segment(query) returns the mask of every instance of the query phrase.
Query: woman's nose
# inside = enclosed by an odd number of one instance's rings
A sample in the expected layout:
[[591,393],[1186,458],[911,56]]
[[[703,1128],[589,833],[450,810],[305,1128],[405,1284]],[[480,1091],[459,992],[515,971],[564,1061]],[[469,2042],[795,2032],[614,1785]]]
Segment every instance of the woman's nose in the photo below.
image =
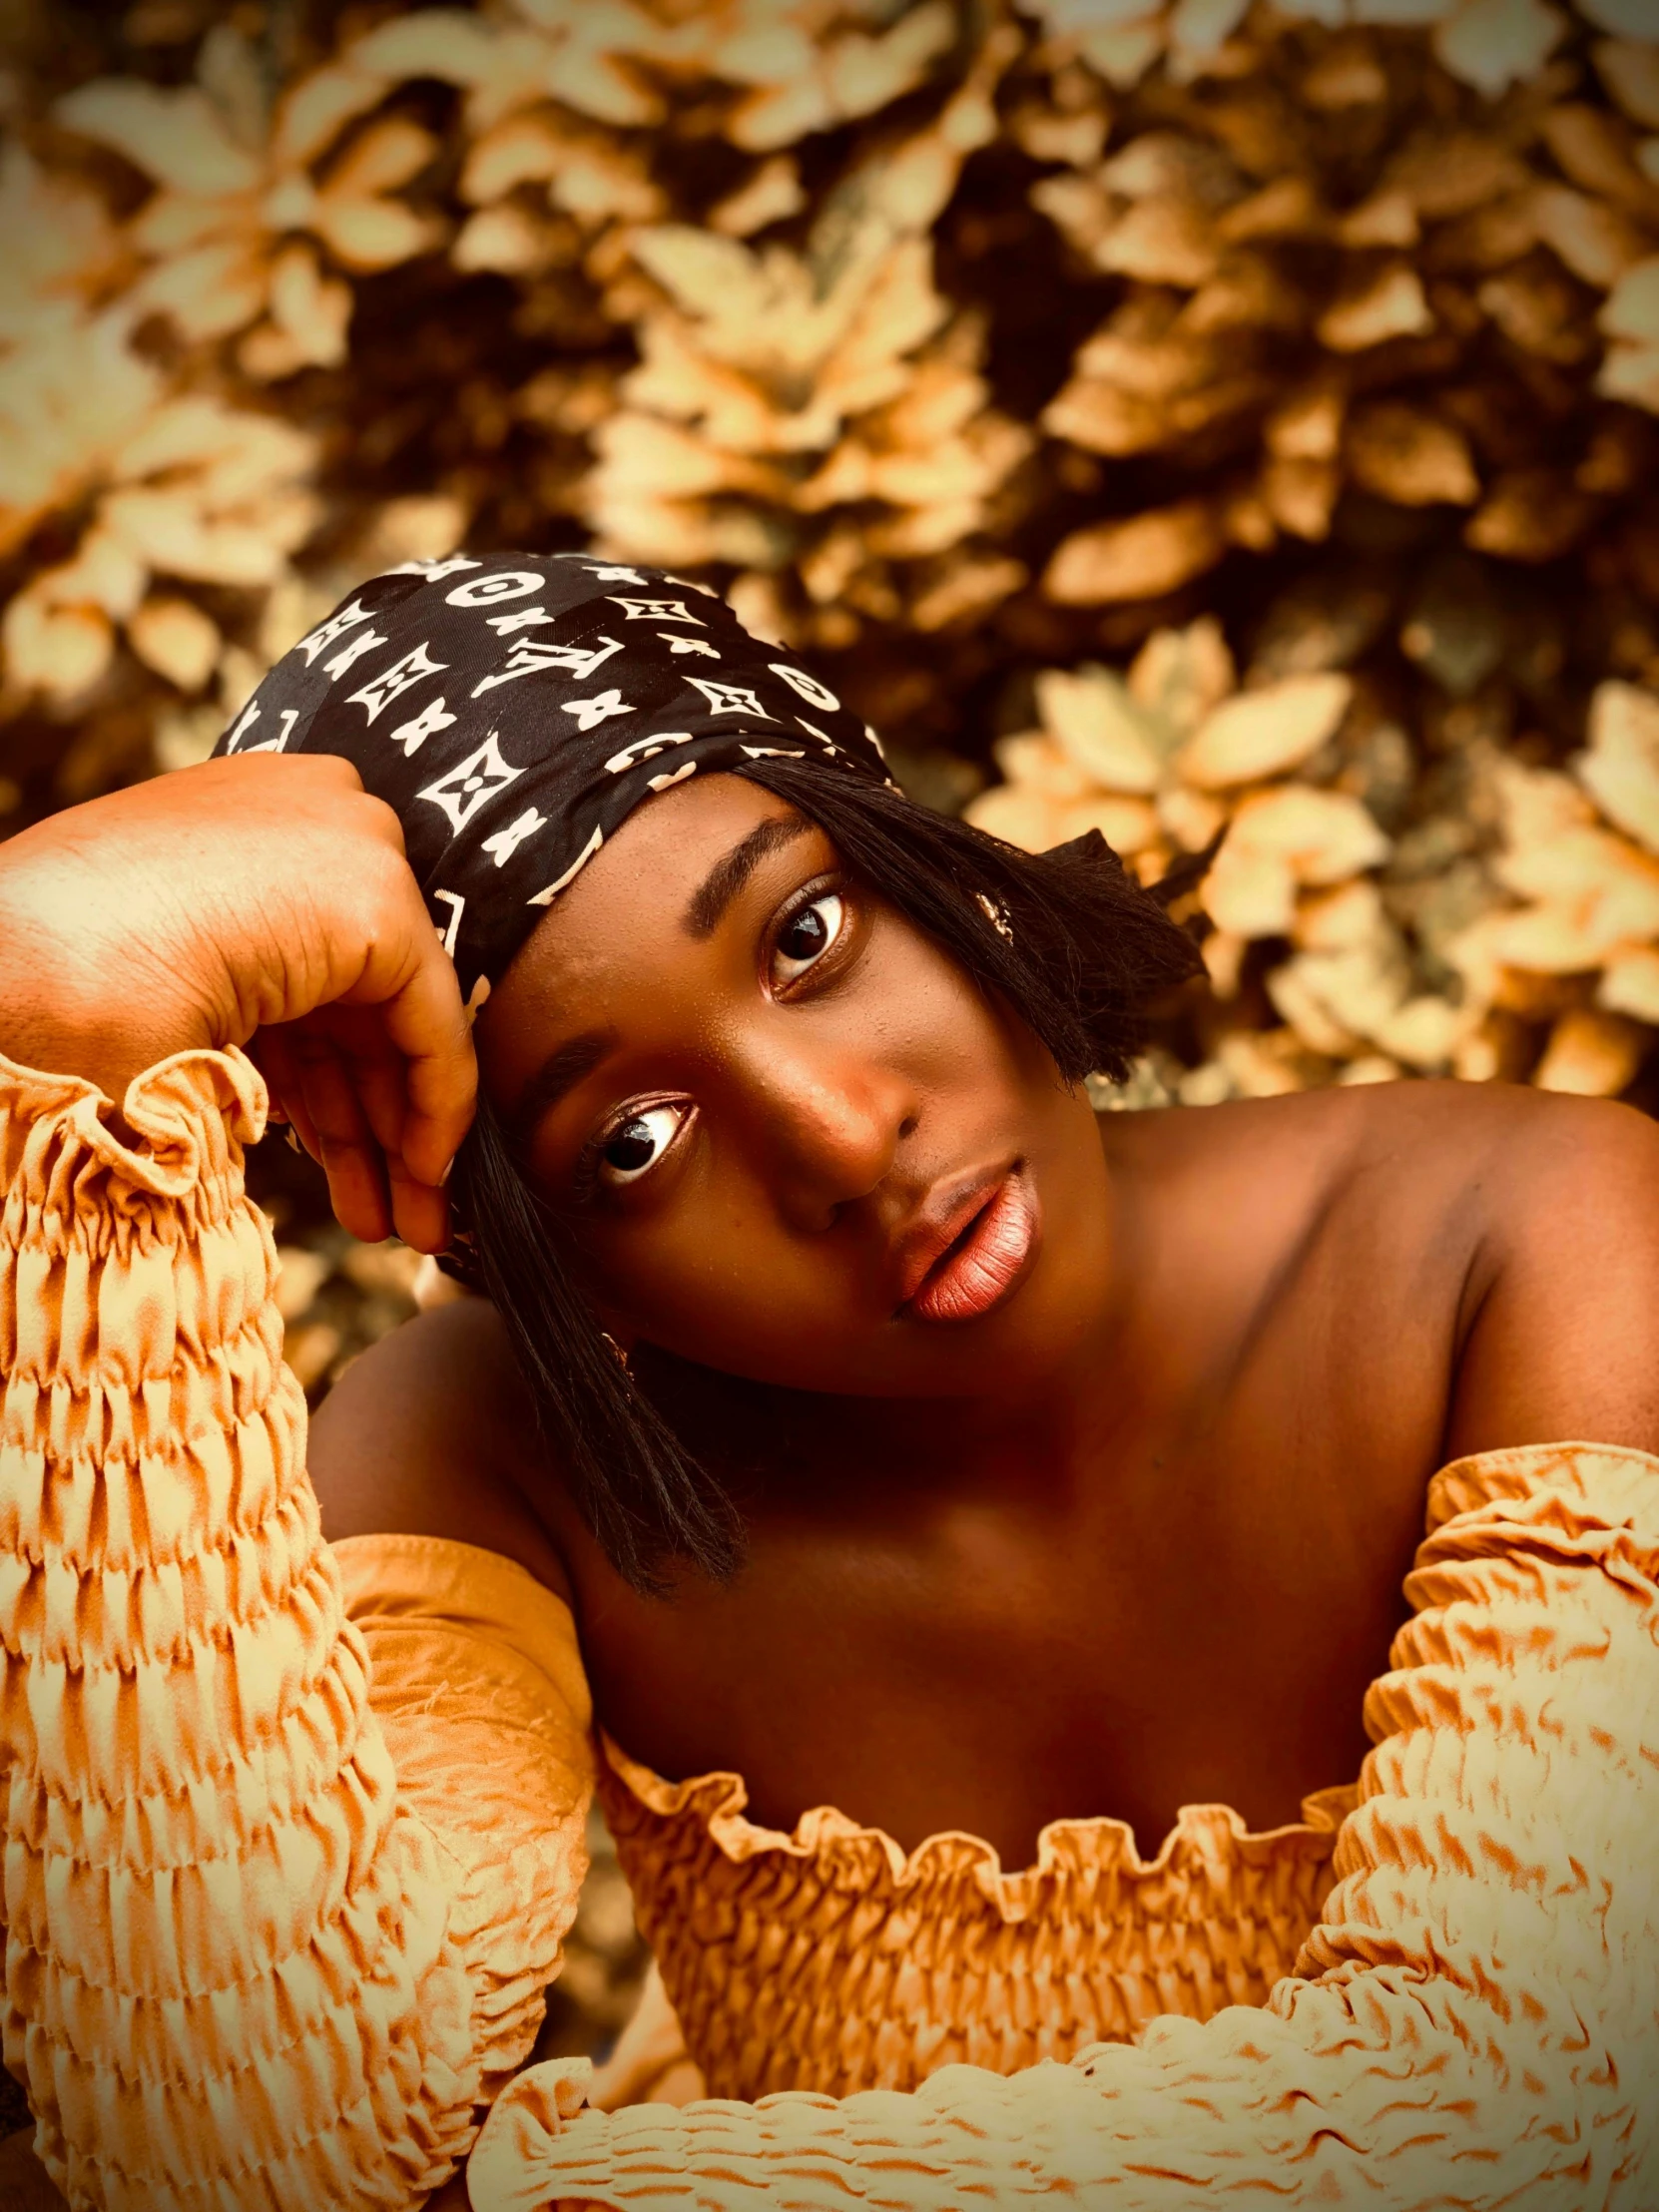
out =
[[780,1038],[775,1027],[770,1036],[758,1039],[750,1056],[762,1150],[780,1207],[791,1226],[812,1233],[831,1227],[842,1208],[877,1191],[892,1169],[900,1146],[915,1127],[920,1107],[913,1085],[897,1070],[863,1054],[801,1037]]

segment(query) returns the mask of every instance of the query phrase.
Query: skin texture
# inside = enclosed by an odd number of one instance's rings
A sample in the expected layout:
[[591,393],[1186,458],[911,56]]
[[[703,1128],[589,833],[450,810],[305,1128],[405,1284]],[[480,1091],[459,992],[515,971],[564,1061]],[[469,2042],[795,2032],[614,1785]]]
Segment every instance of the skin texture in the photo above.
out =
[[[1294,1818],[1302,1795],[1358,1771],[1363,1689],[1384,1665],[1432,1468],[1459,1452],[1568,1437],[1659,1447],[1659,1134],[1627,1109],[1497,1088],[1412,1083],[1098,1122],[1018,1023],[881,902],[833,875],[834,855],[775,799],[730,779],[698,780],[645,807],[576,880],[497,988],[470,1039],[388,817],[340,764],[267,758],[211,765],[67,815],[0,847],[0,1036],[13,1057],[119,1084],[166,1049],[251,1041],[356,1233],[441,1241],[439,1176],[470,1111],[475,1067],[509,1116],[552,1053],[595,1030],[616,1040],[535,1125],[531,1158],[549,1201],[571,1213],[606,1323],[637,1357],[702,1362],[715,1430],[772,1444],[743,1477],[749,1562],[725,1587],[684,1576],[671,1602],[643,1600],[619,1583],[541,1459],[495,1315],[473,1300],[421,1317],[356,1363],[315,1419],[310,1457],[328,1534],[407,1528],[497,1547],[574,1601],[601,1721],[667,1775],[734,1767],[749,1779],[756,1818],[780,1825],[827,1801],[912,1845],[940,1827],[984,1834],[1015,1867],[1049,1818],[1114,1813],[1153,1851],[1182,1802],[1225,1800],[1259,1826]],[[897,1311],[905,1239],[948,1194],[1016,1166],[1041,1222],[1033,1263],[1000,1308],[952,1329]],[[693,1108],[648,1177],[580,1199],[582,1153],[632,1111]],[[791,916],[831,888],[846,931],[801,984],[775,958]],[[766,822],[781,825],[718,919],[698,892]],[[757,1422],[755,1382],[789,1386]]]

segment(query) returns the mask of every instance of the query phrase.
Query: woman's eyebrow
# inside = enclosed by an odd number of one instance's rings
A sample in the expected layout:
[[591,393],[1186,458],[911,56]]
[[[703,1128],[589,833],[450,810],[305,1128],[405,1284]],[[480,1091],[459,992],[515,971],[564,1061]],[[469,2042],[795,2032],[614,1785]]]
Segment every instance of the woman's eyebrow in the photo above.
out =
[[715,932],[734,899],[739,895],[763,858],[814,828],[805,817],[794,815],[769,818],[758,825],[714,864],[688,902],[681,924],[686,934],[703,940]]
[[510,1116],[511,1131],[522,1140],[528,1137],[545,1114],[604,1059],[617,1043],[617,1032],[610,1029],[582,1033],[556,1047],[543,1061],[521,1095]]

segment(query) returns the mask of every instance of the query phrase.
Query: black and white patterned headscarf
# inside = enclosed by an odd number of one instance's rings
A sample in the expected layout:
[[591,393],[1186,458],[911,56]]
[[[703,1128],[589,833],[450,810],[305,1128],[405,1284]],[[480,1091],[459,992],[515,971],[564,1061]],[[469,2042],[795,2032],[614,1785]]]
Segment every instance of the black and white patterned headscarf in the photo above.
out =
[[215,750],[220,756],[265,751],[335,753],[351,761],[367,790],[394,808],[404,830],[406,852],[470,1006],[475,1009],[562,889],[642,802],[692,776],[771,756],[808,759],[878,784],[888,782],[875,736],[812,675],[748,633],[718,597],[661,571],[583,555],[508,554],[411,563],[368,581],[273,668]]

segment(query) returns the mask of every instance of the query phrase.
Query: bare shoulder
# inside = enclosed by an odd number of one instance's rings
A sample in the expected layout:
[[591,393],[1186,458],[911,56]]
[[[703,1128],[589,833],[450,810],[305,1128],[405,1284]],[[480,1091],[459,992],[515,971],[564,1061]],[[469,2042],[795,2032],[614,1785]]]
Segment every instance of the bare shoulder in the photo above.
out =
[[1615,1103],[1495,1086],[1472,1092],[1480,1142],[1468,1178],[1479,1231],[1462,1302],[1457,1379],[1447,1431],[1451,1453],[1538,1442],[1582,1440],[1659,1450],[1659,1126],[1631,1108]]
[[498,1315],[485,1301],[469,1297],[420,1315],[394,1330],[352,1364],[310,1420],[308,1464],[328,1539],[371,1533],[416,1533],[469,1542],[513,1558],[550,1588],[569,1595],[564,1565],[553,1539],[525,1502],[526,1478],[535,1443],[533,1418]]
[[1205,1225],[1204,1265],[1215,1270],[1227,1255],[1208,1225],[1225,1220],[1264,1281],[1276,1259],[1323,1253],[1322,1300],[1442,1344],[1446,1376],[1442,1455],[1567,1439],[1659,1449],[1659,1127],[1628,1106],[1507,1086],[1411,1081],[1141,1115],[1116,1115],[1103,1141],[1142,1167],[1173,1210],[1180,1205]]

